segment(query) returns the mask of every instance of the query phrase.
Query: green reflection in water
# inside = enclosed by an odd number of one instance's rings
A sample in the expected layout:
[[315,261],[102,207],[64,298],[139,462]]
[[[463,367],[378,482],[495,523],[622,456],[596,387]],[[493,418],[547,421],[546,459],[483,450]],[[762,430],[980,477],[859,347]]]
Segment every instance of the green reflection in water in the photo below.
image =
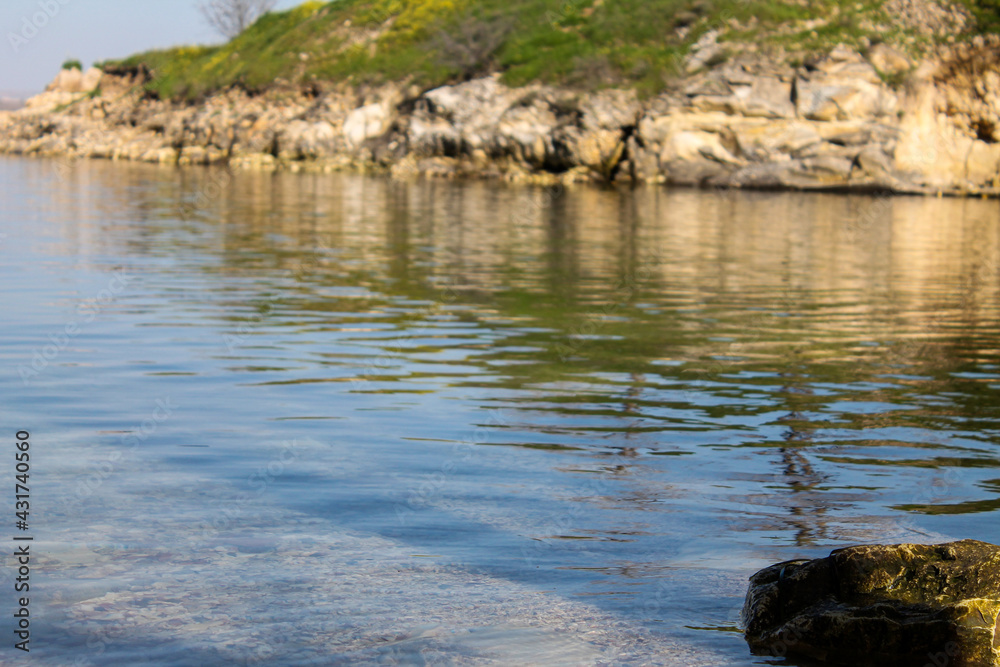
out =
[[[718,488],[732,489],[718,509],[743,530],[790,531],[805,546],[852,533],[838,524],[836,515],[908,512],[951,514],[993,511],[1000,489],[984,483],[976,471],[1000,466],[997,449],[1000,375],[1000,234],[996,202],[899,198],[878,207],[886,216],[871,220],[871,197],[578,188],[554,196],[541,189],[479,183],[397,182],[351,176],[240,173],[215,197],[201,197],[212,171],[163,172],[138,168],[115,173],[116,185],[105,185],[109,210],[127,206],[142,223],[122,233],[77,241],[99,251],[103,243],[123,243],[127,252],[178,261],[197,256],[188,269],[218,280],[216,302],[190,318],[215,325],[234,341],[222,358],[227,370],[258,386],[330,385],[357,395],[440,395],[506,411],[508,423],[492,425],[500,444],[561,452],[628,453],[622,468],[642,470],[651,455],[700,455]],[[941,470],[958,471],[928,503],[918,502]]]

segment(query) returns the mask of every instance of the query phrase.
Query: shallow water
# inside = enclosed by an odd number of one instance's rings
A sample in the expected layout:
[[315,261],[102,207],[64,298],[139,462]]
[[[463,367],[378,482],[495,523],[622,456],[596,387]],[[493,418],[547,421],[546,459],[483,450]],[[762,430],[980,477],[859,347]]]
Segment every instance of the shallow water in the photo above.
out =
[[[32,434],[32,664],[765,665],[780,660],[750,655],[737,627],[747,576],[767,564],[869,541],[932,541],[968,537],[1000,542],[1000,319],[1000,204],[995,201],[672,190],[550,189],[481,183],[399,182],[353,175],[249,174],[104,163],[0,159],[0,266],[5,314],[0,324],[3,474],[13,476],[13,433],[24,428]],[[13,609],[13,559],[7,558],[0,607]]]

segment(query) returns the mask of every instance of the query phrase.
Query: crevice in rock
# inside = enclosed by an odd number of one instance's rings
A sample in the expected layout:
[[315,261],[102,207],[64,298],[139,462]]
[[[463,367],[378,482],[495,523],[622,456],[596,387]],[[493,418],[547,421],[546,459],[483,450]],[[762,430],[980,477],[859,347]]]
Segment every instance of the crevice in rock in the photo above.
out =
[[635,134],[637,130],[637,125],[628,125],[622,127],[620,141],[623,148],[618,157],[617,161],[613,164],[606,165],[605,174],[606,179],[610,182],[615,180],[623,164],[630,161],[631,157],[629,149],[629,141]]
[[321,97],[323,92],[322,88],[317,82],[312,82],[304,85],[302,89],[302,94],[306,99],[315,100]]
[[993,120],[984,118],[978,118],[972,124],[972,129],[975,131],[977,139],[988,144],[992,144],[997,143],[996,134],[996,125]]
[[401,116],[411,116],[417,112],[418,106],[422,106],[425,111],[429,112],[431,102],[427,98],[419,97],[406,97],[396,105],[397,113]]
[[443,137],[440,142],[440,155],[444,157],[456,159],[463,156],[471,153],[471,149],[462,138],[457,138]]
[[544,158],[540,166],[540,170],[551,174],[558,175],[565,173],[574,166],[572,162],[571,152],[564,142],[553,137],[552,144],[552,151],[546,151]]
[[565,125],[581,126],[583,121],[584,113],[579,107],[577,100],[569,101],[565,101],[557,99],[548,102],[548,106],[553,113],[560,124]]

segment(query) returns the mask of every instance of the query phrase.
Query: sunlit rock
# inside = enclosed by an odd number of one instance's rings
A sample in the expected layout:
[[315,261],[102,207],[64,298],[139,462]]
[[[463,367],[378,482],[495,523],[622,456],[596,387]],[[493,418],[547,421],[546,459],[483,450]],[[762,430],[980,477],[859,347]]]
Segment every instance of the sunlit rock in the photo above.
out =
[[836,664],[959,667],[982,667],[1000,665],[1000,637],[996,634],[1000,608],[1000,547],[972,539],[937,545],[871,545],[839,549],[822,559],[789,561],[768,567],[752,575],[743,611],[744,633],[753,653],[776,655],[796,654]]

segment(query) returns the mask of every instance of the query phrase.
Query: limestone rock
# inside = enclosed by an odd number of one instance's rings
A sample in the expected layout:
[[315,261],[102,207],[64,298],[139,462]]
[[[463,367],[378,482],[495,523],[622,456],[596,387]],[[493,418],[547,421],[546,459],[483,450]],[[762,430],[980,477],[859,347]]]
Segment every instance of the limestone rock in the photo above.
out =
[[633,180],[644,182],[662,182],[663,178],[656,153],[641,145],[633,135],[628,139],[627,146],[629,158],[629,174]]
[[685,93],[689,98],[691,107],[700,111],[722,111],[729,114],[738,114],[748,117],[781,118],[791,118],[795,116],[796,110],[792,100],[792,83],[774,75],[752,74],[740,67],[735,65],[714,70],[702,78],[697,79],[686,87]]
[[753,161],[762,162],[779,159],[781,155],[797,153],[808,147],[818,144],[823,141],[814,124],[800,121],[766,121],[758,123],[742,125],[736,132],[736,138],[741,152]]
[[81,100],[98,89],[104,78],[103,71],[92,67],[85,73],[76,68],[62,69],[48,85],[45,91],[26,100],[21,113],[34,114],[46,114],[65,107]]
[[487,144],[500,118],[511,108],[529,98],[534,89],[515,90],[503,85],[496,75],[451,86],[446,86],[429,91],[422,96],[426,104],[422,106],[425,117],[444,120],[457,129],[460,138],[472,148],[481,148]]
[[895,157],[898,167],[933,190],[944,191],[998,193],[1000,182],[1000,142],[996,128],[1000,126],[1000,77],[996,73],[1000,60],[1000,36],[991,35],[978,46],[963,46],[941,61],[925,63],[913,73],[914,92],[907,97],[903,115],[899,122],[900,138]]
[[460,151],[463,141],[461,131],[446,119],[418,106],[417,110],[409,120],[407,131],[408,141],[415,154],[424,155],[456,155]]
[[96,90],[100,85],[103,79],[103,72],[99,69],[91,66],[84,74],[80,83],[81,88],[81,92],[91,92]]
[[[692,73],[653,98],[639,100],[634,91],[609,89],[585,92],[540,84],[511,88],[496,74],[426,91],[393,83],[373,87],[340,82],[301,90],[284,84],[253,93],[234,86],[195,103],[151,98],[143,87],[151,74],[145,69],[62,70],[47,91],[27,101],[24,108],[0,115],[0,152],[53,154],[187,164],[223,162],[249,169],[379,169],[398,175],[479,176],[529,181],[623,180],[753,188],[832,189],[886,189],[895,191],[1000,194],[1000,37],[990,36],[945,48],[914,69],[900,53],[880,44],[869,49],[864,56],[843,46],[802,66],[750,49],[714,66],[722,52],[713,35],[707,32],[692,51]],[[883,84],[875,67],[884,74],[907,72],[907,85],[896,92]]]
[[856,160],[858,166],[862,172],[870,176],[887,176],[892,174],[894,170],[894,166],[892,160],[884,151],[873,145],[869,145],[862,149],[858,154]]
[[91,67],[84,73],[75,67],[70,69],[62,69],[46,88],[47,92],[86,93],[91,92],[97,88],[103,77],[103,72],[97,68]]
[[270,171],[275,169],[276,165],[276,161],[273,155],[265,153],[244,153],[233,157],[230,161],[231,168],[250,171]]
[[867,59],[877,71],[887,74],[893,75],[902,73],[911,69],[913,65],[907,57],[900,51],[884,43],[880,43],[872,47],[867,54]]
[[178,163],[182,165],[198,165],[215,164],[224,162],[228,157],[226,153],[216,147],[187,146],[180,152]]
[[313,123],[302,120],[296,120],[287,124],[277,137],[278,154],[280,158],[290,160],[315,159],[334,152],[337,144],[337,134],[330,123],[321,121]]
[[343,124],[343,134],[351,146],[356,147],[361,145],[365,140],[383,135],[390,127],[396,116],[396,106],[392,99],[366,105],[349,112]]
[[779,78],[767,76],[757,76],[749,85],[739,87],[735,92],[735,96],[739,103],[736,108],[746,116],[755,116],[771,118],[792,118],[796,112],[791,100],[791,83],[783,81]]
[[1000,547],[972,539],[937,545],[904,544],[859,546],[835,550],[826,559],[786,561],[766,568],[752,575],[743,611],[744,633],[753,653],[779,655],[790,653],[837,664],[899,666],[945,664],[949,667],[991,667],[1000,664],[1000,637],[996,631],[1000,608]]
[[664,161],[677,160],[688,160],[707,159],[726,164],[737,164],[741,162],[725,147],[719,134],[714,132],[690,130],[684,130],[673,135],[664,153],[661,157]]
[[579,124],[563,122],[564,131],[557,134],[557,138],[567,149],[566,161],[556,150],[557,162],[564,162],[567,169],[575,165],[585,166],[603,177],[608,177],[625,153],[628,130],[637,124],[641,111],[641,107],[633,91],[607,90],[586,96],[579,103]]
[[161,148],[156,148],[146,151],[139,156],[139,161],[167,164],[177,163],[179,156],[175,148],[163,147]]
[[710,30],[700,37],[698,41],[692,45],[689,55],[685,58],[684,67],[688,73],[693,73],[707,66],[714,60],[722,56],[725,52],[722,46],[717,43],[717,39],[720,34],[718,30]]
[[975,21],[970,12],[964,5],[957,3],[943,3],[924,0],[887,0],[883,9],[891,16],[896,17],[901,25],[921,34],[942,37],[963,33]]
[[729,183],[729,177],[733,170],[730,166],[717,161],[703,158],[698,158],[689,160],[674,160],[662,163],[665,174],[665,182],[678,185],[706,187],[725,185]]
[[[487,132],[478,135],[475,140],[467,142],[472,149],[484,144],[495,154],[515,157],[520,162],[535,168],[541,168],[555,152],[553,140],[554,131],[559,125],[559,120],[545,100],[536,99],[527,104],[516,105],[503,113],[496,125]],[[484,123],[477,123],[478,127],[486,129]]]
[[792,83],[773,72],[766,73],[749,71],[745,62],[724,65],[707,73],[693,78],[683,90],[688,99],[688,103],[695,111],[718,111],[750,117],[773,118],[794,118],[795,106],[792,102]]
[[810,68],[796,79],[795,85],[796,107],[799,115],[808,119],[824,121],[873,118],[893,115],[898,105],[898,99],[881,81],[875,69],[859,54],[843,46],[838,46],[826,57],[812,64]]

